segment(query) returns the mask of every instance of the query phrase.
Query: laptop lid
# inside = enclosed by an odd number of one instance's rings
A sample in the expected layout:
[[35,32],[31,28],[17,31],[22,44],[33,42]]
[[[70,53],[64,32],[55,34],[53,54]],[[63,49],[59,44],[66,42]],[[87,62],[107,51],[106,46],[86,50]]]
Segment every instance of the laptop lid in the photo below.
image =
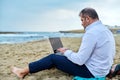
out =
[[63,47],[63,45],[60,38],[58,37],[54,37],[56,38],[49,38],[50,43],[52,48],[55,54],[57,51],[57,49]]

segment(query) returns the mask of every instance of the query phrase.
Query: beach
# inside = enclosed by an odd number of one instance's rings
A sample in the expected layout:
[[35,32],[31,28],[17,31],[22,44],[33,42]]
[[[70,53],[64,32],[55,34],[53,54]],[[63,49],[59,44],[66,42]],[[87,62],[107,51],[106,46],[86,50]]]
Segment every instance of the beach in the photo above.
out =
[[[0,62],[1,60],[0,65],[0,80],[20,80],[16,75],[11,72],[11,66],[16,66],[22,68],[26,66],[31,62],[36,61],[34,60],[38,60],[48,55],[53,53],[51,46],[48,39],[44,40],[41,40],[29,42],[24,43],[8,44],[0,44]],[[23,79],[26,80],[72,80],[73,76],[58,70],[54,68],[53,68],[49,70],[44,70],[33,74],[29,74]],[[81,38],[61,38],[62,42],[64,46],[65,47],[71,49],[76,52],[78,51],[81,41]],[[116,45],[116,55],[114,60],[114,64],[120,63],[120,35],[115,35]],[[119,75],[118,77],[117,75],[113,80],[117,80],[120,79]]]

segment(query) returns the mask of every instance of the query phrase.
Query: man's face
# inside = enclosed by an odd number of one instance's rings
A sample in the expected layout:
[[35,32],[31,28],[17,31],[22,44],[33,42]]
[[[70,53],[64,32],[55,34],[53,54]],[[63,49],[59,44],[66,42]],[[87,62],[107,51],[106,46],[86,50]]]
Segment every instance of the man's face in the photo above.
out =
[[84,28],[86,28],[89,24],[88,18],[86,17],[82,17],[82,15],[80,15],[81,21],[83,23],[81,23]]
[[82,18],[81,16],[81,23],[84,28],[86,27],[86,22],[85,18]]

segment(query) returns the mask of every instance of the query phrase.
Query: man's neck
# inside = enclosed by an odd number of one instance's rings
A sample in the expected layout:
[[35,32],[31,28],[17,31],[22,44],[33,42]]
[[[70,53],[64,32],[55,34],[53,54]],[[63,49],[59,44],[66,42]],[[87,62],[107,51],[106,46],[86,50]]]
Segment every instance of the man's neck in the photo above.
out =
[[91,19],[89,25],[99,20],[100,19]]
[[[89,26],[91,24],[99,20],[100,19],[91,19],[88,25]],[[84,28],[85,31],[85,28],[88,26],[85,27]]]

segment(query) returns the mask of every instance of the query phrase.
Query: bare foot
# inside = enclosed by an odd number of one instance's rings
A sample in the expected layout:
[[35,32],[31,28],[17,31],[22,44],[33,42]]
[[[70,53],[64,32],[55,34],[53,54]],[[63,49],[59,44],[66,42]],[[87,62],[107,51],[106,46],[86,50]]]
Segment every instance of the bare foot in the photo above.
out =
[[23,69],[15,67],[12,67],[12,72],[18,76],[20,78],[24,78],[25,74],[26,75],[23,71]]
[[117,65],[116,63],[115,65],[113,65],[108,75],[106,76],[111,79],[113,78],[113,74]]
[[114,72],[117,65],[116,63],[115,66],[114,64],[111,70],[111,74],[112,73]]

